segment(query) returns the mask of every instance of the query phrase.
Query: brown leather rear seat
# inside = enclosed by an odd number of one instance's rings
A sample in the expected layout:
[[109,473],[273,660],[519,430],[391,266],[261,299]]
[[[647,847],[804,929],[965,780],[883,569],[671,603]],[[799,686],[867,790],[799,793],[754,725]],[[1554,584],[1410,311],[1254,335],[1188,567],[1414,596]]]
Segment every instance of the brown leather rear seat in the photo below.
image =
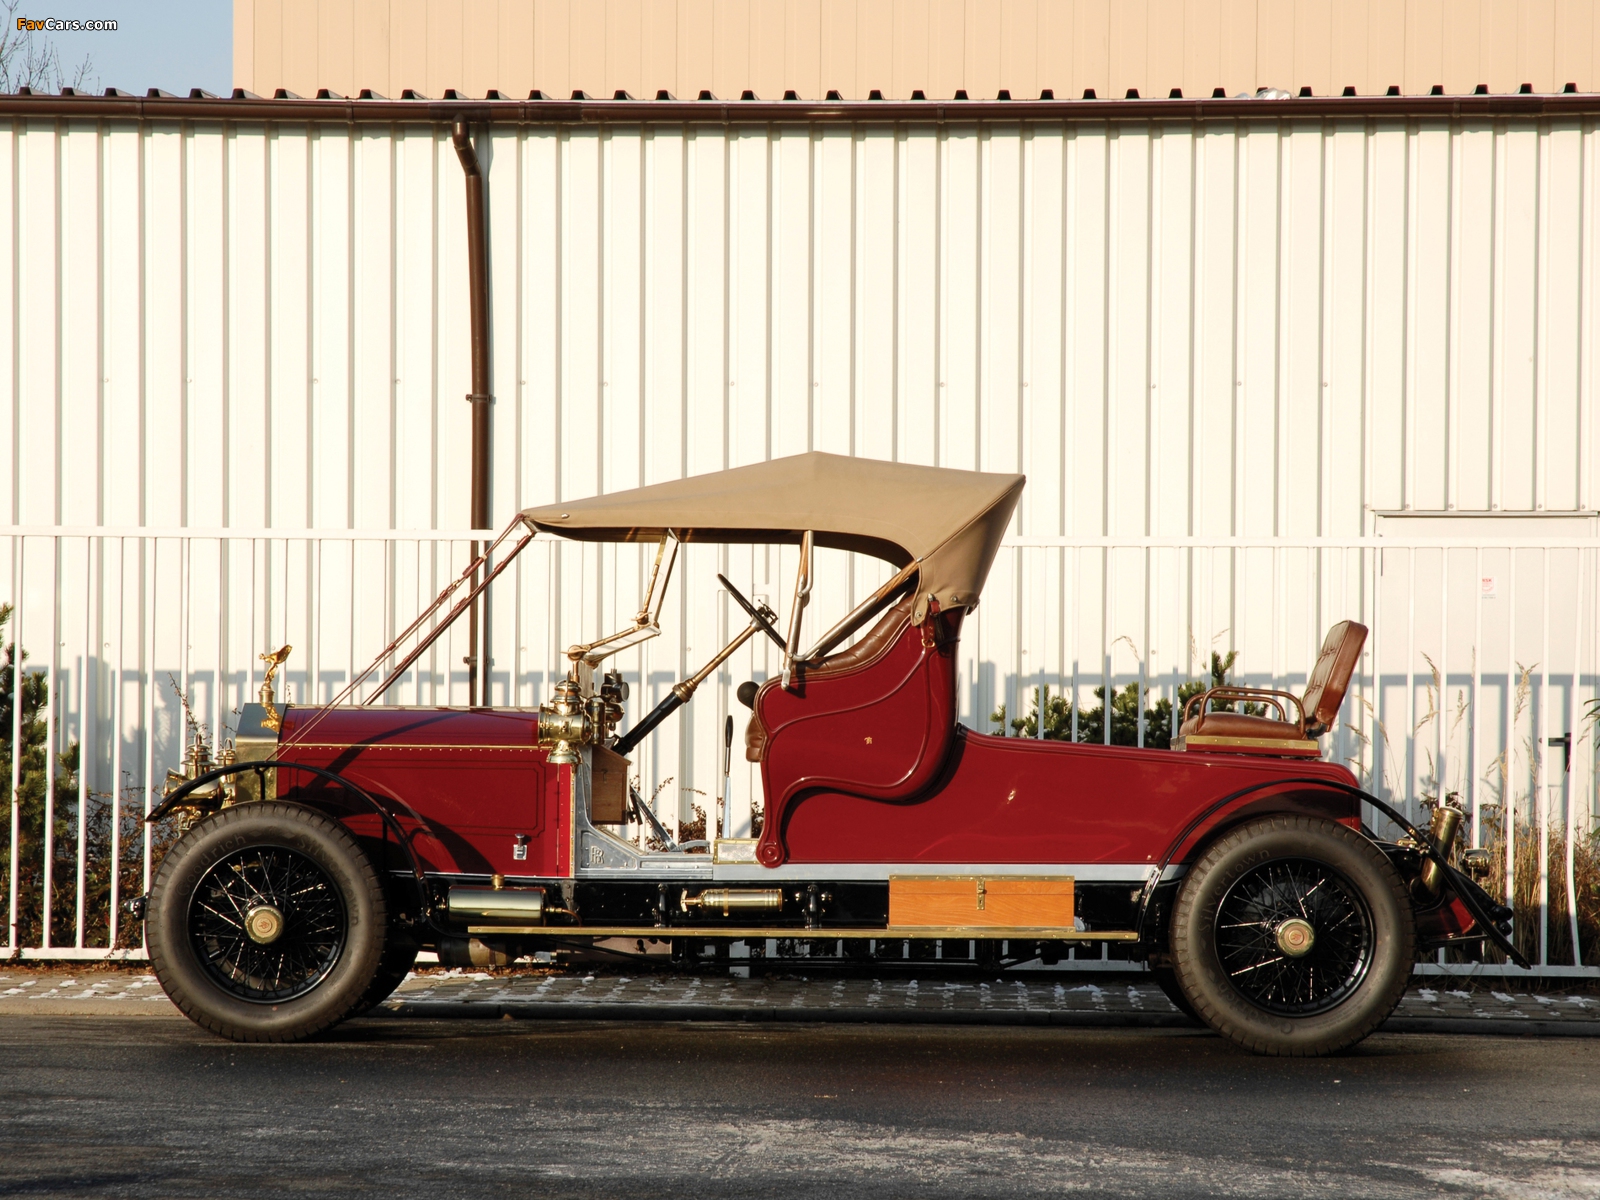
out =
[[[1282,754],[1310,757],[1321,756],[1315,739],[1332,729],[1368,634],[1367,626],[1348,620],[1336,624],[1327,634],[1302,698],[1277,690],[1234,687],[1214,688],[1188,702],[1180,732],[1180,747],[1219,752]],[[1241,701],[1261,704],[1277,711],[1277,718],[1227,711],[1210,711],[1212,703],[1233,703]],[[1289,719],[1292,706],[1296,719]]]
[[1185,720],[1181,728],[1182,735],[1200,734],[1214,736],[1258,738],[1284,738],[1301,739],[1304,735],[1298,723],[1274,719],[1269,717],[1226,711],[1216,711],[1202,714]]

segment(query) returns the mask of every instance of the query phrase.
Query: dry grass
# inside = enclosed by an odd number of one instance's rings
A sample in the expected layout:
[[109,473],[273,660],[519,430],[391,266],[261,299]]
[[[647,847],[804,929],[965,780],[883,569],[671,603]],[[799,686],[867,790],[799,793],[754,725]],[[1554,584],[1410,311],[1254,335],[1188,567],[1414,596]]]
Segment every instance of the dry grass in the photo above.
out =
[[[1484,845],[1492,855],[1492,873],[1482,884],[1493,898],[1506,900],[1506,855],[1502,799],[1508,797],[1520,819],[1515,824],[1512,864],[1515,944],[1536,965],[1540,960],[1541,916],[1548,916],[1545,962],[1554,966],[1574,965],[1571,894],[1575,899],[1580,963],[1600,966],[1600,828],[1579,826],[1574,839],[1572,888],[1568,888],[1566,826],[1553,818],[1549,824],[1547,864],[1548,908],[1541,913],[1539,826],[1525,819],[1549,769],[1523,727],[1532,703],[1534,665],[1517,664],[1510,722],[1510,744],[1483,767],[1477,783],[1482,799]],[[1416,797],[1427,807],[1437,803],[1441,794],[1459,804],[1468,757],[1463,747],[1470,710],[1464,690],[1458,690],[1452,702],[1444,693],[1443,680],[1437,666],[1425,655],[1431,675],[1409,735],[1417,757]],[[1368,698],[1357,697],[1369,720],[1370,736],[1351,723],[1344,726],[1362,746],[1348,763],[1366,787],[1385,788],[1398,804],[1410,789],[1393,772],[1407,768],[1404,748],[1397,753],[1386,726]],[[1443,778],[1434,748],[1422,736],[1437,721],[1451,771]],[[1363,770],[1362,759],[1375,742],[1381,745],[1385,776],[1379,781]],[[1450,958],[1501,961],[1499,952],[1473,950],[1451,950]],[[1588,734],[1575,731],[1573,753],[1587,741]]]
[[695,840],[705,840],[707,836],[707,819],[705,810],[698,804],[692,804],[693,818],[688,820],[680,820],[677,839],[680,843]]
[[[1536,825],[1518,823],[1515,829],[1513,860],[1513,907],[1515,914],[1515,944],[1532,961],[1538,963],[1540,935],[1539,831]],[[1600,965],[1600,831],[1575,837],[1573,849],[1573,875],[1581,964]],[[1574,963],[1566,861],[1566,828],[1551,821],[1548,844],[1548,962],[1556,966]],[[1503,831],[1496,828],[1487,844],[1493,856],[1493,870],[1483,886],[1497,900],[1505,897],[1506,852]]]

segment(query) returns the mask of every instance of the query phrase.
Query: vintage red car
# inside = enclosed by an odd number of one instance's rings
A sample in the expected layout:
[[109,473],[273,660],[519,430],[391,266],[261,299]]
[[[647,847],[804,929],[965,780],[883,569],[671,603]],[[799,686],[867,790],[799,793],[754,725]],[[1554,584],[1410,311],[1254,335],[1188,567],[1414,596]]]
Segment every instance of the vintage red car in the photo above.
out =
[[[812,963],[903,959],[909,947],[933,948],[921,969],[993,969],[1061,959],[1072,942],[1121,943],[1149,965],[1173,1001],[1243,1047],[1272,1054],[1325,1054],[1352,1045],[1383,1022],[1401,998],[1419,948],[1488,938],[1507,955],[1506,912],[1455,865],[1456,809],[1437,807],[1429,830],[1415,828],[1320,753],[1368,631],[1348,621],[1331,631],[1303,696],[1225,687],[1190,702],[1174,750],[988,736],[957,723],[955,650],[1024,486],[1024,478],[811,454],[525,511],[505,536],[522,538],[484,576],[470,568],[407,633],[432,630],[397,664],[394,644],[346,692],[388,670],[363,702],[277,708],[269,684],[244,716],[232,757],[214,769],[198,749],[153,819],[181,810],[191,822],[163,861],[144,909],[151,962],[168,995],[201,1026],[239,1041],[307,1038],[382,1001],[426,948],[450,964],[505,964],[538,950],[600,943],[669,946],[679,958],[702,959],[803,944]],[[542,709],[385,707],[371,703],[537,532],[588,540],[658,544],[649,593],[632,627],[569,652],[570,670]],[[782,648],[782,673],[738,690],[750,712],[744,752],[759,767],[766,813],[759,837],[676,845],[629,783],[627,754],[745,641],[763,635]],[[653,711],[619,734],[628,689],[606,657],[654,635],[679,544],[693,542],[798,544],[800,569],[788,621],[721,581],[750,618],[740,635]],[[806,649],[798,643],[817,546],[871,554],[893,565],[893,577]],[[1398,823],[1399,840],[1382,841],[1363,822],[1363,801]],[[649,843],[613,832],[627,819],[657,826]]]

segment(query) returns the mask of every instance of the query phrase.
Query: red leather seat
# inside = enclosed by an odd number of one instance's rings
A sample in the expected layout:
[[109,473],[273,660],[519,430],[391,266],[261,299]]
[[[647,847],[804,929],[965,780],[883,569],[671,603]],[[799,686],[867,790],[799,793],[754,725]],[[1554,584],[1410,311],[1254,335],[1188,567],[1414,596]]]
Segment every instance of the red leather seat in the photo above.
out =
[[[874,662],[890,648],[909,620],[913,609],[915,597],[909,594],[888,609],[870,631],[851,647],[828,657],[820,664],[800,669],[805,678],[812,681],[840,676]],[[769,733],[762,722],[759,698],[751,707],[752,711],[745,735],[746,759],[753,764],[763,762]],[[770,679],[765,686],[772,686]]]

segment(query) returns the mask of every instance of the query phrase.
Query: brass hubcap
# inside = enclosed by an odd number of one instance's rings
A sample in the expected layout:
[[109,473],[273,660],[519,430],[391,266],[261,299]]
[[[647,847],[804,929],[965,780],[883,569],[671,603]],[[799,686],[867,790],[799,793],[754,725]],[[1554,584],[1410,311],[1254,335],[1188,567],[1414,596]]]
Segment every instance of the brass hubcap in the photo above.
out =
[[245,925],[249,937],[258,944],[266,945],[276,941],[284,931],[285,922],[282,912],[272,905],[265,904],[251,908],[246,916]]
[[1309,953],[1315,943],[1315,930],[1309,922],[1300,918],[1290,918],[1279,925],[1276,932],[1276,939],[1279,949],[1287,956],[1297,958]]

